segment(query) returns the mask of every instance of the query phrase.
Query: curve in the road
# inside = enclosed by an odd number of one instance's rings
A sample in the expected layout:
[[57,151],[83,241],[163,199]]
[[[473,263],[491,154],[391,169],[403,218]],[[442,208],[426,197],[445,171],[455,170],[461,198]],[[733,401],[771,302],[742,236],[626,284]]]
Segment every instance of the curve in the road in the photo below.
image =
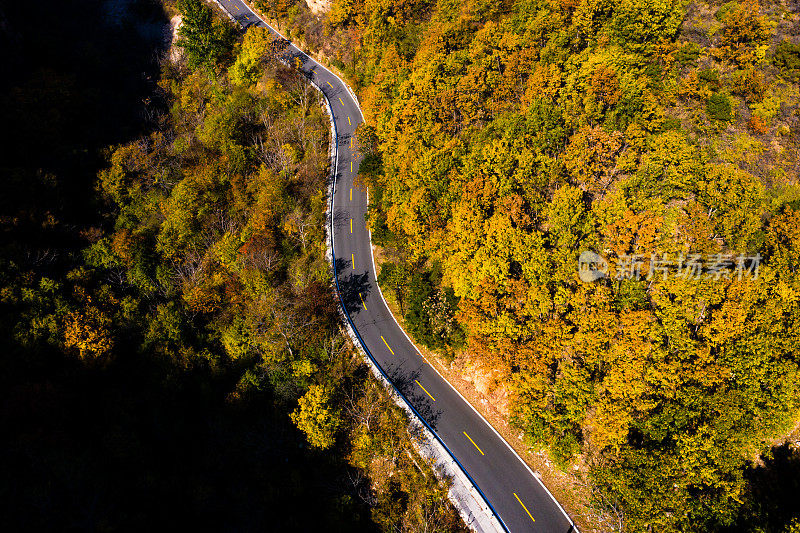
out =
[[[285,53],[300,59],[302,72],[327,97],[335,129],[335,147],[333,195],[330,199],[331,243],[335,283],[345,315],[366,353],[456,462],[481,494],[506,529],[514,533],[527,531],[561,533],[577,531],[570,518],[534,473],[501,436],[421,355],[389,310],[377,284],[369,230],[366,224],[367,194],[353,184],[360,160],[356,150],[355,131],[363,119],[357,100],[341,79],[289,43]],[[264,21],[241,0],[216,0],[236,21],[246,28],[252,25],[264,26],[283,40],[282,35]]]

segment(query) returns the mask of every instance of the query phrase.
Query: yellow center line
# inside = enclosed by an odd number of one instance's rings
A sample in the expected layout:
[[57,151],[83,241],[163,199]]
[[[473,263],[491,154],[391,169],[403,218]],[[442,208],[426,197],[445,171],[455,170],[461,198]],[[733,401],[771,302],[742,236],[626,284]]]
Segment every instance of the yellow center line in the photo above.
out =
[[354,254],[351,254],[352,269],[355,270]]
[[240,11],[240,9],[238,5],[234,6],[236,7],[237,11]]
[[352,188],[350,188],[350,201],[352,201]]
[[367,308],[363,299],[363,297],[361,293],[359,293],[359,296],[361,300],[362,306],[363,306],[366,311],[367,309]]
[[465,431],[463,433],[470,441],[476,448],[481,454],[481,455],[485,455],[484,453],[473,440]]
[[330,87],[333,88],[335,87],[328,81],[329,82],[327,82]]
[[353,231],[353,220],[351,217],[350,222],[350,232],[352,235]]
[[417,380],[415,380],[415,381],[430,398],[434,401],[436,401],[434,397],[426,390],[424,386],[422,386],[420,382]]
[[340,102],[344,107],[344,103],[343,101],[340,96],[339,98]]
[[353,171],[353,162],[351,159],[350,164],[350,168],[352,174]]
[[393,356],[394,354],[394,353],[390,346],[389,347],[388,343],[382,335],[381,338]]
[[349,116],[347,117],[348,119],[348,124],[351,125],[351,121]]
[[517,500],[526,512],[532,521],[535,522],[535,520],[524,504],[520,499],[516,493],[513,493],[513,494]]

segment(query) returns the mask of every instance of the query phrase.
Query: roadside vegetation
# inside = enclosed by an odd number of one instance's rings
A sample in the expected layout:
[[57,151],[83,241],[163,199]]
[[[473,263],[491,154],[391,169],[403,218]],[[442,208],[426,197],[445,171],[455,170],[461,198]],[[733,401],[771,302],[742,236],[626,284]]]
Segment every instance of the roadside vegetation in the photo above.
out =
[[[4,159],[0,312],[3,425],[0,441],[5,530],[64,528],[119,530],[154,527],[298,531],[464,531],[464,527],[430,465],[416,453],[407,418],[379,386],[343,332],[325,254],[325,215],[329,141],[328,119],[319,96],[297,72],[278,63],[268,32],[254,28],[244,36],[199,0],[184,0],[166,6],[144,0],[127,4],[116,23],[101,18],[108,1],[43,7],[45,20],[61,29],[57,36],[43,38],[21,10],[2,13],[26,60],[15,64],[14,79],[4,78],[0,112],[19,130],[2,132],[20,152]],[[167,13],[182,15],[178,59],[170,60],[160,43]],[[24,51],[32,40],[48,54],[62,53],[67,60],[38,68],[39,49]],[[159,29],[147,38],[135,23],[143,21]],[[90,71],[110,64],[115,77]],[[86,35],[87,21],[97,21],[97,33]]]
[[[303,1],[255,2],[257,6],[345,73],[360,95],[367,124],[360,133],[366,159],[359,178],[370,187],[370,223],[376,243],[383,247],[381,280],[418,341],[444,355],[483,369],[508,396],[508,420],[522,431],[530,448],[545,449],[556,463],[592,484],[597,505],[574,510],[597,529],[635,531],[797,531],[800,509],[796,476],[800,454],[795,440],[800,411],[800,361],[798,357],[800,217],[800,114],[800,14],[796,3],[782,0],[698,1],[623,0],[435,1],[336,0],[325,17],[311,25]],[[758,278],[716,271],[697,280],[663,273],[646,277],[655,257],[759,257]],[[578,279],[578,255],[592,249],[609,260],[609,278],[588,285]],[[625,275],[625,261],[638,253],[642,277]]]

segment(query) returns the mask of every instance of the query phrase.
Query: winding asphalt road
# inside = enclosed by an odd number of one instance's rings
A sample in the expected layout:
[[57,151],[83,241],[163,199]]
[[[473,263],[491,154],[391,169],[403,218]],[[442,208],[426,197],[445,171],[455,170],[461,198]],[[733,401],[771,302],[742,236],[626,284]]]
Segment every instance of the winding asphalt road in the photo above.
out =
[[[514,533],[527,531],[561,533],[576,531],[570,519],[540,481],[500,436],[419,353],[389,311],[377,285],[371,248],[370,235],[365,223],[367,200],[365,192],[352,184],[358,171],[359,159],[354,132],[363,119],[358,103],[342,80],[289,43],[286,53],[302,62],[300,69],[326,96],[332,109],[337,135],[337,151],[332,212],[332,243],[336,281],[342,304],[364,348],[467,474],[507,529]],[[240,0],[217,0],[245,28],[254,25],[265,26],[273,33],[282,37]]]

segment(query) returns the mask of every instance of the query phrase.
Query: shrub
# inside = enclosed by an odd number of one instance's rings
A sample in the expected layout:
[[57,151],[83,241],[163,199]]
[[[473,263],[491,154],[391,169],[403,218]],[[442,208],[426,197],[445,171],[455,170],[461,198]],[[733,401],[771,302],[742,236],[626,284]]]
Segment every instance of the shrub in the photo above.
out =
[[729,2],[722,5],[714,15],[717,20],[721,22],[725,22],[729,15],[740,6],[736,0]]
[[734,78],[735,84],[735,93],[742,96],[749,102],[760,102],[764,99],[765,89],[764,77],[762,73],[754,69],[748,69],[743,71],[737,71]]
[[756,115],[752,115],[748,122],[749,128],[754,132],[758,134],[765,134],[769,131],[764,119]]
[[693,42],[689,42],[682,45],[676,52],[676,60],[684,67],[695,63],[695,61],[699,58],[702,48],[697,44]]
[[677,130],[681,129],[682,125],[681,120],[675,117],[668,116],[664,118],[662,126],[662,131],[666,131]]
[[715,91],[719,89],[721,85],[720,86],[719,74],[716,69],[704,69],[698,71],[697,76],[698,76],[698,80],[708,86],[711,90]]
[[720,93],[714,93],[708,100],[706,106],[707,115],[712,120],[723,122],[730,122],[732,118],[732,105],[728,96]]
[[800,44],[791,44],[788,40],[784,40],[778,45],[773,58],[773,62],[777,67],[781,69],[782,73],[792,79],[796,79],[800,78]]

